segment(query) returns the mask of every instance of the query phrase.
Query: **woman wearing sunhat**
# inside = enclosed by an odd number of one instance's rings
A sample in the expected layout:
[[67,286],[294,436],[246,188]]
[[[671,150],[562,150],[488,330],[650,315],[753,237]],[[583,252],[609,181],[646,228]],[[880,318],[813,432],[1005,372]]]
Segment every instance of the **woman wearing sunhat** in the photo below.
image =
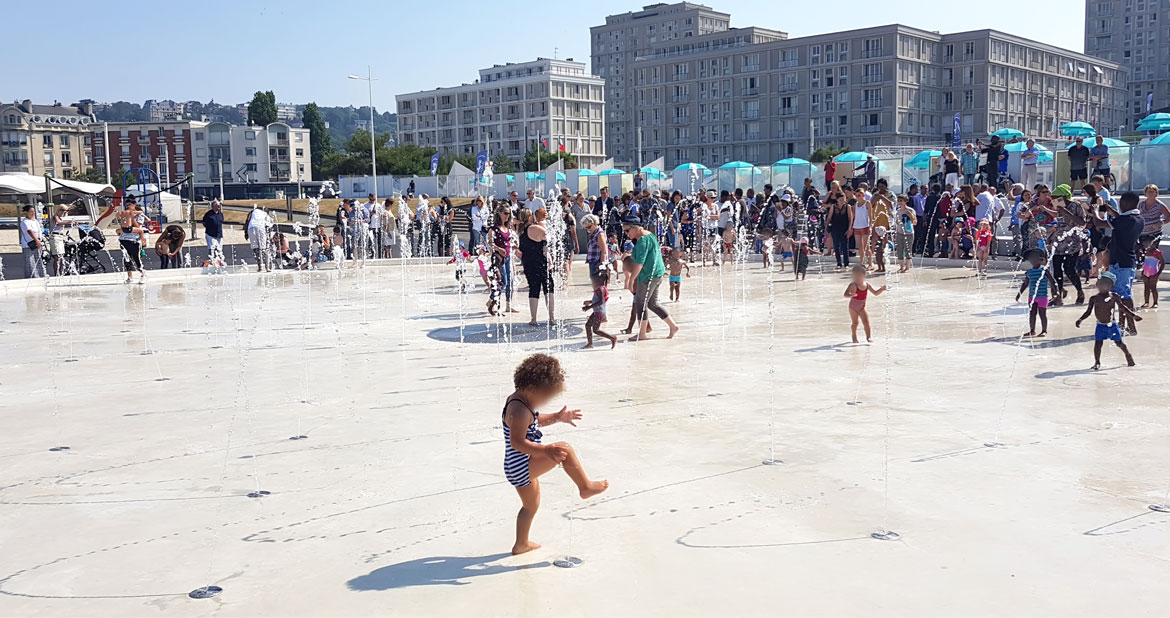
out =
[[1084,207],[1072,200],[1070,185],[1061,184],[1051,191],[1052,206],[1056,209],[1055,225],[1051,236],[1053,244],[1052,270],[1057,286],[1052,305],[1061,306],[1066,293],[1064,286],[1066,276],[1077,292],[1076,304],[1083,304],[1084,294],[1076,266],[1079,258],[1083,254],[1085,241],[1084,227],[1086,223]]

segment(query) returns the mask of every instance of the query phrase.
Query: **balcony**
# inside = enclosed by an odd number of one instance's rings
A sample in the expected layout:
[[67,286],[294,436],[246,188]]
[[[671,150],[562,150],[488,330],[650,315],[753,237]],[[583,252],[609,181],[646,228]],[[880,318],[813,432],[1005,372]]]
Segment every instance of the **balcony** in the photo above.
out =
[[864,49],[862,53],[862,58],[875,58],[883,56],[883,51],[880,47],[878,48],[868,49]]
[[761,69],[759,64],[747,64],[742,67],[741,72],[757,72]]
[[875,125],[861,125],[860,132],[864,134],[878,133],[882,131],[882,127],[879,123]]
[[799,137],[799,131],[796,129],[781,129],[777,131],[777,139],[788,139],[795,138]]
[[778,112],[779,116],[783,117],[787,117],[794,116],[798,113],[795,107],[781,107]]
[[784,68],[795,67],[799,65],[799,59],[790,59],[788,60],[781,60],[777,65],[778,68]]
[[281,146],[285,146],[289,145],[289,140],[286,134],[284,137],[274,136],[276,137],[271,137],[270,142],[271,144]]
[[791,92],[799,90],[799,83],[793,82],[786,82],[779,85],[776,91],[782,93],[787,92]]
[[883,101],[880,99],[867,99],[861,101],[860,109],[877,109],[882,107]]
[[148,136],[139,135],[137,138],[137,143],[140,145],[147,145],[151,143],[150,137]]
[[759,87],[755,87],[751,88],[741,88],[741,96],[754,96],[759,94]]
[[689,103],[689,95],[684,94],[682,95],[676,95],[672,96],[672,103]]
[[760,117],[759,109],[755,109],[753,110],[742,110],[740,118],[747,119],[756,119]]
[[861,84],[865,84],[878,83],[884,81],[884,76],[880,73],[876,74],[866,74],[862,76]]
[[275,155],[270,155],[270,160],[277,162],[289,162],[290,160],[289,155],[282,155],[279,154]]
[[671,124],[677,125],[688,124],[689,122],[689,116],[683,116],[673,117],[671,120]]

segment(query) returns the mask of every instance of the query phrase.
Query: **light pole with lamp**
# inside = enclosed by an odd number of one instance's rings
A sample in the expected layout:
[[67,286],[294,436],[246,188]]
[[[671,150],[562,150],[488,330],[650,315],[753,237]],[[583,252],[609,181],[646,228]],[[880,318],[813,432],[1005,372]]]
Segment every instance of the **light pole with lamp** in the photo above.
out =
[[372,76],[372,69],[368,64],[368,76],[364,78],[353,74],[348,75],[348,79],[367,81],[369,90],[370,124],[369,128],[371,143],[372,181],[373,187],[372,191],[376,202],[378,198],[377,183],[375,135],[374,126],[374,109],[372,95],[372,82],[376,80]]

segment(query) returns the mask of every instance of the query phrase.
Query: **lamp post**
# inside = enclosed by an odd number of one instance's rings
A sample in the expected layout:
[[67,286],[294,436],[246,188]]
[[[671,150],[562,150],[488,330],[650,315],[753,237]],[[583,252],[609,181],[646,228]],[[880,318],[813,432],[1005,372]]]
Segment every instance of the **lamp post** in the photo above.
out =
[[372,192],[376,202],[378,198],[377,185],[376,158],[375,136],[374,125],[374,109],[372,95],[372,82],[376,80],[372,76],[372,69],[368,64],[368,73],[367,77],[362,77],[352,74],[348,75],[348,79],[356,80],[367,81],[369,92],[370,122],[369,130],[370,134],[371,144],[372,180],[373,186]]

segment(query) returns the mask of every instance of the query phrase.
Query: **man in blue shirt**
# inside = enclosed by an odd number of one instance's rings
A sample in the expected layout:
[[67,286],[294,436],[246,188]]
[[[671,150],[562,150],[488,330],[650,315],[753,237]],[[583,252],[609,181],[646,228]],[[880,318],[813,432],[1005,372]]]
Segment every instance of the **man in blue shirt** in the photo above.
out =
[[1104,136],[1098,135],[1096,139],[1096,144],[1090,150],[1090,160],[1093,166],[1094,174],[1099,174],[1105,177],[1110,176],[1109,148],[1104,143]]
[[1040,150],[1036,147],[1034,139],[1028,139],[1026,142],[1026,147],[1021,154],[1021,183],[1026,187],[1033,187],[1037,182],[1038,176],[1037,169]]
[[224,266],[222,245],[223,233],[223,223],[224,219],[220,202],[214,199],[211,203],[211,209],[206,212],[201,221],[205,230],[205,239],[208,250],[208,261],[215,265]]

